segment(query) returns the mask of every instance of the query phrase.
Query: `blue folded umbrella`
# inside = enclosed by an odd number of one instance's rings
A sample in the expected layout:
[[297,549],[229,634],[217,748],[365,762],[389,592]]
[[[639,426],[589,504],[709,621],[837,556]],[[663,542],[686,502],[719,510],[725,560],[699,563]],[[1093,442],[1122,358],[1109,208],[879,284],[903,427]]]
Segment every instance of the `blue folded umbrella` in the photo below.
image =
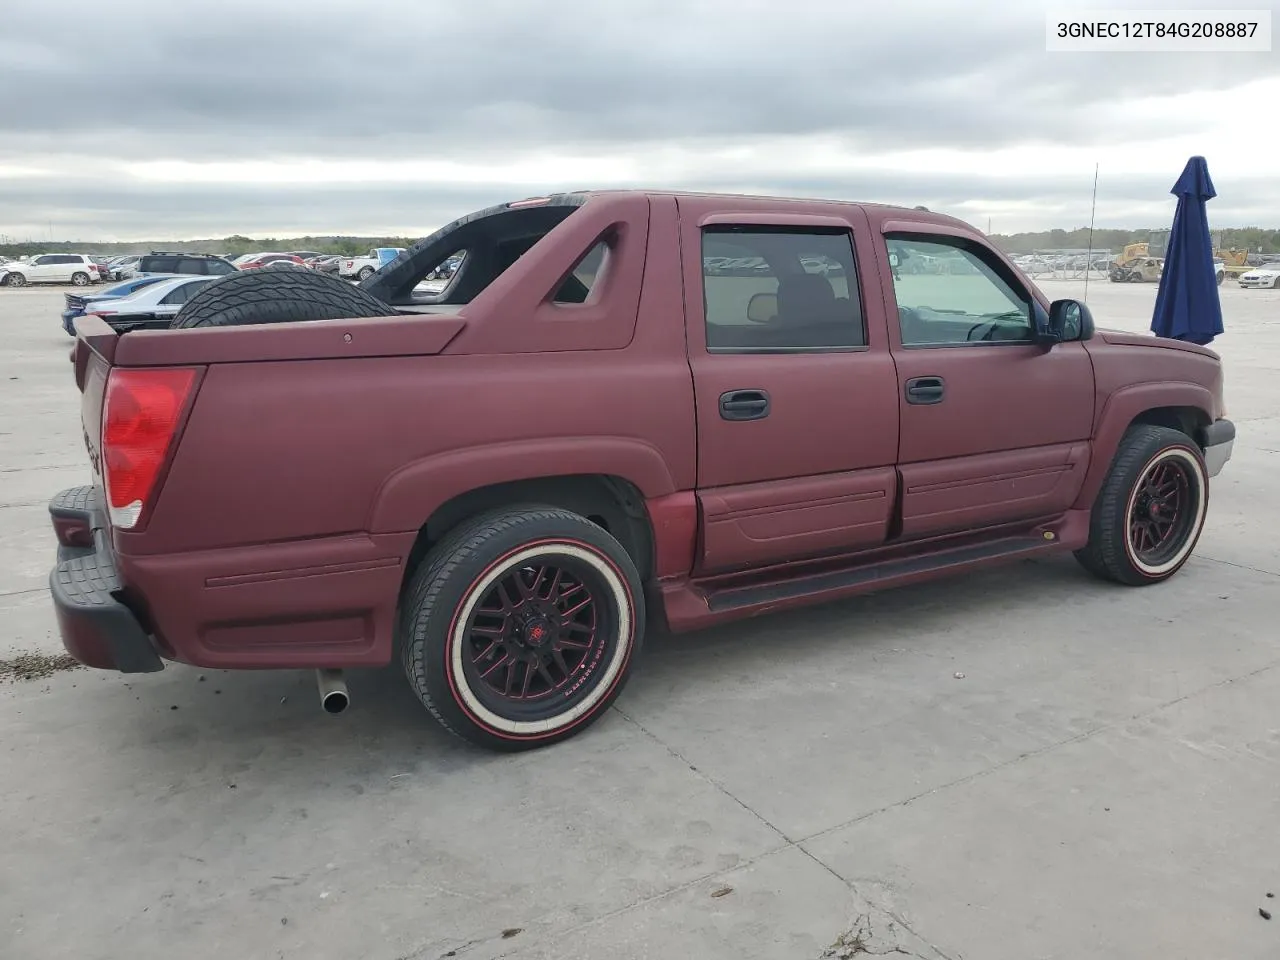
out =
[[1178,199],[1150,329],[1158,336],[1206,345],[1223,332],[1222,315],[1205,203],[1216,195],[1204,157],[1191,157],[1172,191]]

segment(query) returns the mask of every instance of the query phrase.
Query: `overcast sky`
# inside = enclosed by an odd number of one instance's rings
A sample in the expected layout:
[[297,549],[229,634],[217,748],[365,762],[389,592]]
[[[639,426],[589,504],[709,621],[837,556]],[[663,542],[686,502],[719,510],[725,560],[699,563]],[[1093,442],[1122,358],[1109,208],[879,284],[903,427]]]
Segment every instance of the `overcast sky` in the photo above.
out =
[[[804,0],[789,7],[778,0],[309,0],[293,3],[229,0],[198,6],[175,0],[132,0],[124,5],[35,1],[6,4],[0,31],[0,234],[15,239],[119,240],[322,234],[420,234],[480,206],[556,189],[625,186],[675,187],[924,204],[1000,232],[1087,224],[1095,162],[1100,163],[1098,225],[1139,227],[1168,224],[1175,200],[1167,193],[1189,154],[1205,154],[1220,196],[1209,205],[1213,226],[1280,225],[1276,121],[1280,114],[1280,54],[1047,54],[1040,1]],[[1274,8],[1277,0],[1134,2],[1133,6]],[[1123,10],[1122,5],[1095,0],[1080,8]]]

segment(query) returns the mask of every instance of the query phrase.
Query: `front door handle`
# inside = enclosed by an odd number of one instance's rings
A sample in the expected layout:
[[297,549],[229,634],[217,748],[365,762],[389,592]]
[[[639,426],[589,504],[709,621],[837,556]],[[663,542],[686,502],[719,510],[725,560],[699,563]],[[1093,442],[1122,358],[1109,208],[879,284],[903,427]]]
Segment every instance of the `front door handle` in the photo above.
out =
[[941,377],[931,376],[912,378],[906,382],[905,394],[907,402],[911,404],[923,405],[936,404],[943,401],[945,393],[945,386],[944,381]]
[[721,418],[728,421],[746,421],[764,419],[769,415],[771,405],[768,392],[757,389],[742,389],[725,392],[719,397],[719,408]]

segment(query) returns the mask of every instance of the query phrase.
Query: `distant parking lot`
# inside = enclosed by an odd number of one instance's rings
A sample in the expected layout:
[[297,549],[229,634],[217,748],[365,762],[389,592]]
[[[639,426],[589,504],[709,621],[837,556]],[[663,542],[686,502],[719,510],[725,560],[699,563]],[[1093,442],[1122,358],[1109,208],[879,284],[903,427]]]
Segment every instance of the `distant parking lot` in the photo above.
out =
[[[845,958],[894,951],[930,959],[1280,957],[1280,920],[1263,920],[1280,896],[1280,602],[1280,291],[1222,287],[1227,410],[1240,430],[1233,459],[1212,487],[1209,522],[1193,561],[1168,585],[1131,591],[1091,580],[1069,558],[1028,563],[679,638],[655,638],[615,711],[578,739],[514,758],[474,751],[444,735],[393,670],[351,675],[352,709],[337,719],[320,713],[311,674],[227,673],[176,666],[145,677],[57,669],[58,640],[45,584],[55,549],[45,505],[52,493],[88,479],[75,388],[59,317],[65,288],[0,289],[0,771],[0,821],[6,825],[0,878],[0,959],[360,957],[364,960],[519,958]],[[1099,325],[1145,331],[1157,287],[1092,279],[1087,296]],[[1080,281],[1042,281],[1051,296],[1081,296]]]

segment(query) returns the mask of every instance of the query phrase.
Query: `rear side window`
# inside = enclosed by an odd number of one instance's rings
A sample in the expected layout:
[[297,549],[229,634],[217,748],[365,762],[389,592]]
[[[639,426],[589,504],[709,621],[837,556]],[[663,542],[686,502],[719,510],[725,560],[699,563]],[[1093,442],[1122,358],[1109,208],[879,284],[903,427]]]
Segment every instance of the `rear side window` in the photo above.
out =
[[171,273],[177,273],[177,259],[172,257],[144,257],[139,264],[140,272]]
[[165,305],[184,304],[197,292],[202,288],[207,281],[194,281],[185,284],[169,292],[160,302]]
[[715,352],[780,352],[861,348],[867,344],[858,288],[853,244],[849,232],[743,226],[704,230],[702,244],[705,322],[708,348]]
[[578,304],[586,302],[602,277],[607,259],[608,245],[603,240],[596,243],[578,262],[557,292],[553,302],[564,304]]

